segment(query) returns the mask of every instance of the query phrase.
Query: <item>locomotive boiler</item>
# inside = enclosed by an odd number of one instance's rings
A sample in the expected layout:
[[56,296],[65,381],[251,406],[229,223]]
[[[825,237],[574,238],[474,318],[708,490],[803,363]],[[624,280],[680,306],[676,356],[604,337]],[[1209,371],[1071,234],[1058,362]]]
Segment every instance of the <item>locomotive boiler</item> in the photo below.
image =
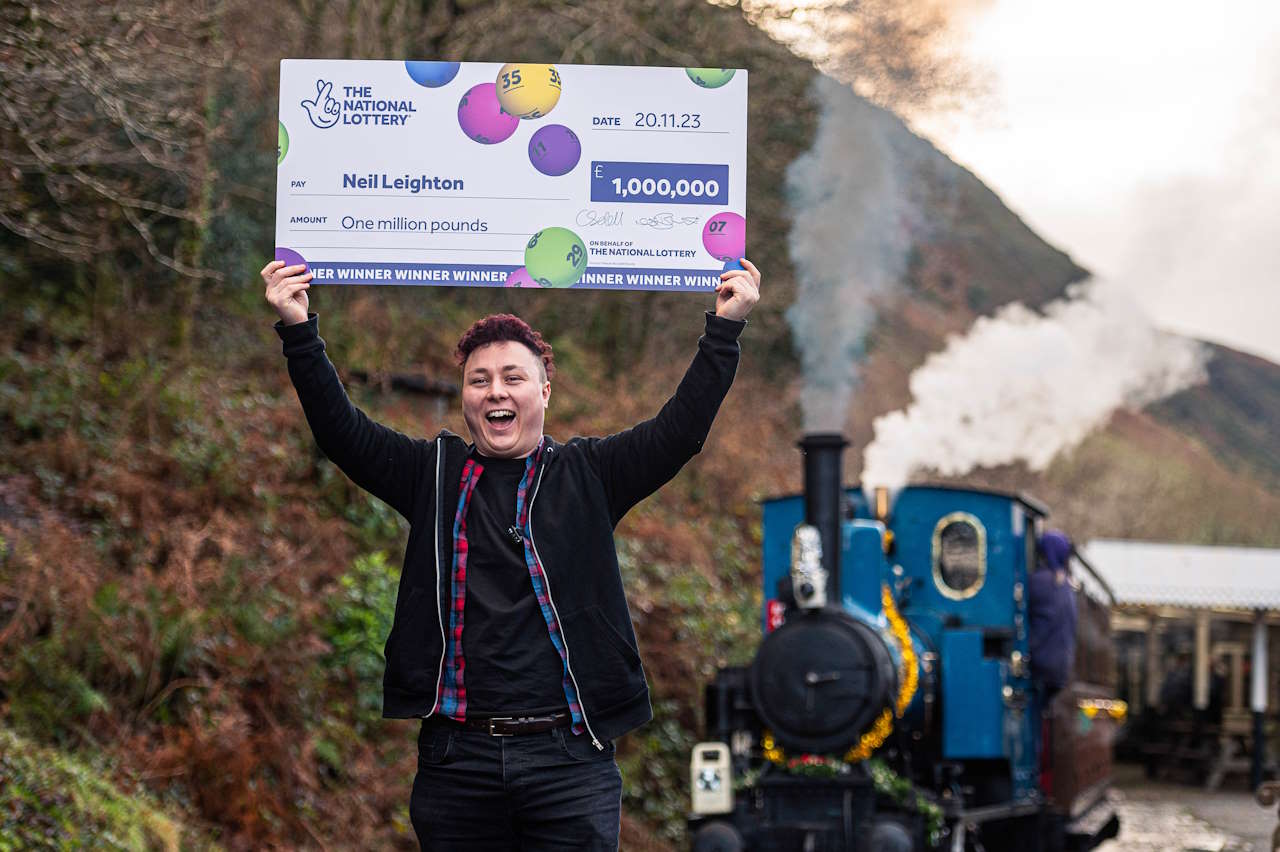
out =
[[1091,849],[1119,831],[1109,794],[1112,738],[1126,708],[1113,697],[1109,634],[1109,589],[1078,557],[1072,582],[1079,621],[1072,681],[1054,690],[1033,679],[1029,650],[1028,576],[1037,566],[1037,541],[1047,510],[1027,496],[948,486],[908,486],[891,498],[881,489],[871,497],[841,484],[842,436],[820,433],[803,439],[805,493],[763,502],[763,639],[750,666],[721,669],[705,693],[706,741],[694,747],[691,764],[693,811],[688,825],[695,851],[788,850],[1053,852]]

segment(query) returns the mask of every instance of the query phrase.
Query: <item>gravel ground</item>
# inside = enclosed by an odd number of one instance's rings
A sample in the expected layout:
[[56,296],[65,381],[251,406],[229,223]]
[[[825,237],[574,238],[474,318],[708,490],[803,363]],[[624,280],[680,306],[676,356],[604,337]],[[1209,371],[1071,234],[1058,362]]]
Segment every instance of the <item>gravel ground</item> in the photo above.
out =
[[1139,766],[1118,765],[1116,772],[1117,797],[1120,801],[1121,835],[1099,847],[1098,852],[1270,852],[1270,837],[1277,824],[1276,809],[1260,807],[1239,781],[1232,787],[1210,792],[1195,786],[1146,779]]

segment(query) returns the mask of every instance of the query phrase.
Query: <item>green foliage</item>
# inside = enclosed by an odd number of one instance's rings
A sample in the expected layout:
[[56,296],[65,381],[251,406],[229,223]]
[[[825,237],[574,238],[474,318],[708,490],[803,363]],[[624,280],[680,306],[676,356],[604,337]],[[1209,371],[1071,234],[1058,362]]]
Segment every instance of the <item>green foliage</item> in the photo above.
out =
[[705,535],[717,543],[715,581],[694,568],[646,558],[643,543],[617,536],[619,562],[625,586],[630,594],[661,599],[674,613],[677,638],[692,657],[696,671],[703,678],[713,677],[716,667],[745,664],[753,657],[759,637],[758,629],[761,598],[751,560],[754,550],[748,550],[742,534],[731,522],[712,518],[706,525]]
[[38,360],[16,352],[0,355],[0,425],[9,424],[22,437],[31,441],[72,429],[89,437],[102,437],[107,425],[107,415],[94,399],[94,372],[86,368],[85,355],[61,348],[51,358]]
[[[85,441],[97,458],[109,458],[116,449],[115,443],[120,437],[149,438],[176,434],[174,453],[182,467],[198,482],[208,464],[187,460],[183,455],[215,452],[230,456],[238,449],[232,441],[212,441],[201,419],[207,416],[195,391],[204,379],[197,370],[169,367],[153,356],[137,356],[106,364],[96,363],[88,352],[61,347],[43,359],[14,352],[0,356],[0,425],[8,423],[23,440],[41,440],[69,431]],[[220,443],[232,443],[228,448],[215,447]],[[194,444],[208,445],[197,449]]]
[[165,606],[151,609],[156,616],[155,635],[155,645],[159,652],[159,662],[165,682],[193,674],[198,656],[198,647],[195,643],[195,614],[177,607]]
[[251,596],[240,596],[230,608],[228,614],[237,634],[253,645],[266,649],[270,649],[288,641],[296,635],[299,627],[296,611],[299,602],[270,586]]
[[354,540],[361,549],[367,551],[402,549],[407,536],[407,525],[403,518],[387,504],[356,486],[333,463],[322,459],[316,467],[325,508],[334,515],[345,519],[349,524]]
[[87,720],[95,713],[119,714],[122,710],[145,710],[163,722],[176,722],[188,707],[182,702],[189,694],[167,688],[177,680],[195,677],[209,662],[210,620],[156,588],[148,589],[142,599],[122,597],[119,582],[105,582],[92,596],[93,609],[56,618],[48,633],[21,646],[16,655],[16,664],[7,673],[8,711],[13,724],[21,730],[66,744],[83,738]]
[[679,608],[677,638],[682,644],[689,643],[690,648],[704,648],[709,651],[700,662],[700,675],[712,677],[717,666],[745,664],[753,656],[758,637],[758,606],[753,587],[745,584],[714,584],[696,570],[672,571],[666,590],[668,601]]
[[[260,143],[259,131],[264,125],[274,127],[277,119],[275,103],[270,99],[246,99],[241,87],[228,78],[229,85],[218,86],[210,96],[214,112],[220,120],[220,133],[211,139],[211,156],[218,163],[210,193],[215,198],[224,198],[247,187],[266,192],[270,191],[275,172],[275,150]],[[219,289],[220,301],[238,303],[241,308],[260,310],[262,293],[257,287],[244,287],[241,282],[254,279],[261,265],[257,257],[262,251],[262,236],[272,229],[273,204],[232,203],[215,205],[202,240],[205,259],[209,267],[227,274]]]
[[931,844],[937,844],[941,838],[944,825],[942,809],[939,805],[920,791],[907,779],[899,775],[879,758],[870,758],[867,763],[876,791],[892,800],[905,810],[917,812],[924,817],[926,830]]
[[658,826],[662,836],[675,845],[683,847],[686,837],[685,819],[689,808],[689,759],[696,739],[693,733],[679,721],[680,704],[671,700],[653,700],[654,721],[627,736],[625,753],[619,754],[618,761],[623,780],[623,805],[630,812],[643,815],[646,820]]
[[385,548],[392,550],[402,550],[407,537],[407,524],[401,515],[384,502],[361,490],[357,499],[349,502],[344,509],[343,516],[351,523],[355,540],[359,546],[366,549]]
[[693,745],[697,740],[696,730],[688,724],[691,708],[699,702],[702,684],[714,676],[717,667],[748,663],[758,643],[759,584],[750,577],[750,559],[743,547],[743,535],[731,522],[717,519],[709,521],[705,534],[717,544],[715,581],[695,569],[645,557],[645,542],[618,537],[619,563],[630,598],[660,600],[669,625],[673,626],[680,657],[688,662],[688,677],[664,671],[665,678],[678,680],[679,694],[662,695],[663,684],[651,676],[655,721],[629,735],[619,761],[624,780],[624,806],[658,826],[661,836],[678,845],[685,843],[685,820],[689,804],[688,766]]
[[328,666],[347,671],[356,683],[357,727],[363,731],[379,720],[382,700],[381,682],[385,661],[383,646],[390,631],[395,607],[399,572],[388,560],[385,551],[377,551],[357,558],[349,571],[339,579],[338,590],[328,601],[328,616],[321,633],[332,647]]
[[35,744],[0,725],[0,852],[37,848],[60,850],[140,850],[217,849],[214,843],[161,811],[157,803],[144,794],[127,794],[111,782],[105,772],[83,761]]
[[70,740],[91,714],[108,708],[107,698],[93,686],[80,659],[68,652],[68,636],[60,631],[21,647],[15,655],[7,684],[10,717],[18,729],[65,742]]

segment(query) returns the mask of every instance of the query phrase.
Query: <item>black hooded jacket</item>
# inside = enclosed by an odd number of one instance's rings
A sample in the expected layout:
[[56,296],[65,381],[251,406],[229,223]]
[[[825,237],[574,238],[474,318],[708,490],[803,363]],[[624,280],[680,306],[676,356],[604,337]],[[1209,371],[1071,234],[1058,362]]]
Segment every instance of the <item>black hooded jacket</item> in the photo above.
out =
[[[629,509],[670,480],[703,445],[719,407],[733,381],[739,357],[738,337],[746,323],[708,315],[695,357],[677,389],[655,417],[609,437],[576,437],[563,444],[547,439],[529,503],[533,543],[544,570],[589,733],[596,742],[615,738],[652,718],[647,687],[619,571],[612,530]],[[357,484],[390,505],[411,522],[392,630],[386,644],[383,716],[391,718],[427,717],[435,712],[443,661],[452,559],[452,526],[462,469],[473,446],[446,430],[431,439],[413,439],[371,420],[350,402],[320,338],[315,314],[306,322],[288,326],[277,324],[292,381],[320,450]]]

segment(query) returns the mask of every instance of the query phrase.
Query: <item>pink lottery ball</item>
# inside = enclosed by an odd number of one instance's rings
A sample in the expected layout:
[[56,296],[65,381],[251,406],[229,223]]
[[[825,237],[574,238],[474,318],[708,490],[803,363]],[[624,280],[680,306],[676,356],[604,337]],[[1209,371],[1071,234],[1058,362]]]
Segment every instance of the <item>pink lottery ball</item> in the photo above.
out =
[[512,287],[540,288],[541,286],[528,272],[526,267],[522,266],[511,272],[506,279],[504,287]]
[[723,262],[741,258],[745,251],[745,218],[737,213],[725,211],[712,216],[705,225],[702,234],[703,245],[710,254]]
[[474,141],[484,144],[494,144],[504,141],[514,133],[519,124],[519,118],[503,111],[498,100],[494,83],[481,83],[469,89],[459,102],[458,113],[459,124],[463,132]]

